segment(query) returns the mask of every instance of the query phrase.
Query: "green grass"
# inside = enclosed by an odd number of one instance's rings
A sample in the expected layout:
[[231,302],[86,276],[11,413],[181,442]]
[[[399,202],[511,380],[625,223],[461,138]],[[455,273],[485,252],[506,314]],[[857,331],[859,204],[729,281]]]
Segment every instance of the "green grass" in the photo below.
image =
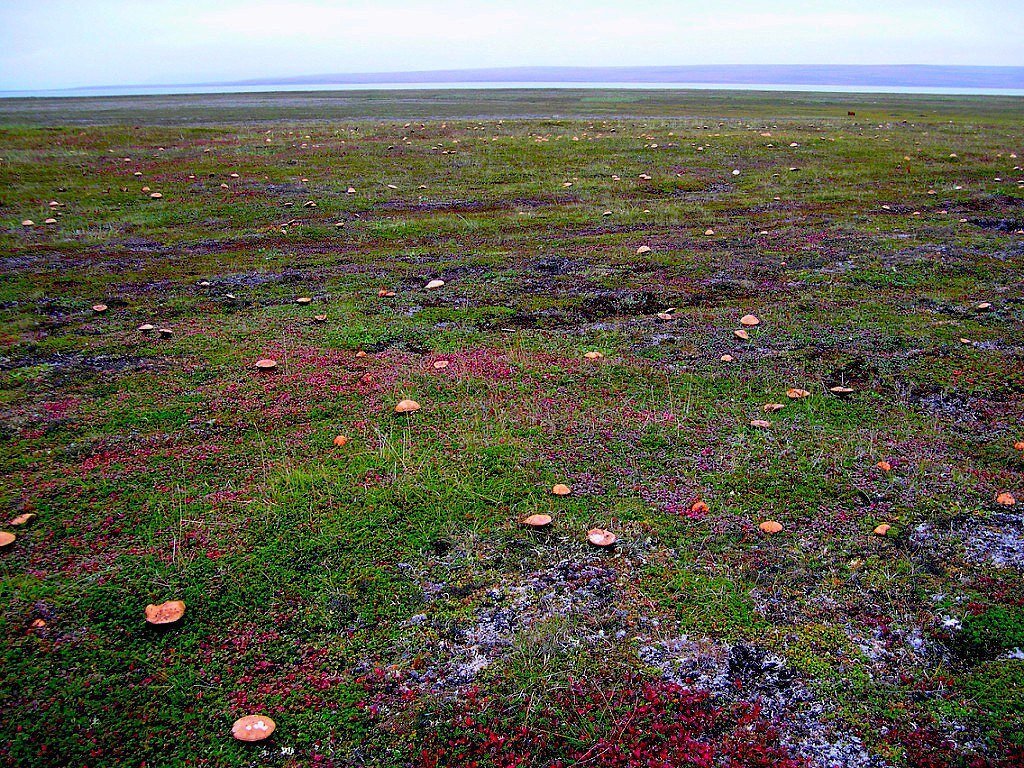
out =
[[[753,700],[725,665],[734,644],[752,644],[783,660],[811,699],[780,690],[779,729],[813,706],[824,739],[850,733],[901,768],[922,765],[920,742],[935,765],[999,765],[1019,742],[1021,611],[1020,517],[992,502],[1004,490],[1023,500],[1024,307],[1019,99],[715,92],[513,91],[285,94],[0,101],[0,503],[5,520],[28,511],[39,516],[0,557],[0,762],[6,765],[407,765],[448,739],[441,713],[460,712],[474,687],[527,728],[584,682],[602,696],[619,680],[660,674],[650,648],[683,647],[724,675],[715,706]],[[280,727],[267,751],[231,741],[231,722],[249,711],[273,716]],[[185,599],[185,621],[161,633],[143,624],[146,603]],[[615,531],[620,545],[600,552],[584,542],[592,526]],[[517,520],[538,512],[556,518],[549,532],[526,532]],[[762,318],[747,343],[732,335],[747,312]],[[175,331],[169,340],[136,332],[145,321]],[[392,412],[405,396],[424,406],[408,418]],[[277,358],[277,374],[256,375],[255,360]],[[785,527],[769,538],[756,527],[769,518]],[[848,400],[828,392],[842,382],[856,390]],[[561,481],[574,487],[564,499],[549,493]],[[790,386],[810,390],[808,399],[787,399]],[[594,723],[574,723],[583,744]]]

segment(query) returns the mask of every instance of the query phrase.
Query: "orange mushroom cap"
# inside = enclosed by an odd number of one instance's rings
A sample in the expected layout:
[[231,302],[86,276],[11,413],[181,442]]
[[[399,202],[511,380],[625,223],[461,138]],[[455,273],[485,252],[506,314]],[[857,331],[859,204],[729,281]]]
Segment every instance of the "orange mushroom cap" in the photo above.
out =
[[595,528],[588,531],[587,538],[588,542],[594,546],[606,548],[613,546],[618,540],[616,535],[604,529]]
[[783,530],[783,526],[779,522],[772,520],[768,520],[763,522],[758,526],[761,531],[767,534],[775,534],[780,532]]
[[158,605],[150,604],[146,606],[145,613],[145,618],[147,622],[153,625],[166,625],[175,623],[183,617],[185,610],[185,602],[178,600],[171,600]]
[[571,494],[571,488],[567,485],[559,483],[553,486],[552,491],[553,494],[559,496],[565,496]]
[[533,514],[521,520],[521,523],[526,526],[533,528],[541,528],[549,526],[552,522],[552,516],[545,514]]
[[275,732],[276,724],[270,717],[262,715],[248,715],[236,720],[232,727],[232,735],[237,740],[245,742],[258,742],[268,738]]
[[421,406],[418,402],[410,399],[402,399],[395,407],[395,413],[411,413],[419,410]]

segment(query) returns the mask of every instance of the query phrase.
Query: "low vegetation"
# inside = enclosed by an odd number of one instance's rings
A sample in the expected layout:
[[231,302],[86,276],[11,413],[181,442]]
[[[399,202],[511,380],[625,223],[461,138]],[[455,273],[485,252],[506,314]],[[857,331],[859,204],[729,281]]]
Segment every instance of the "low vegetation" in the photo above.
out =
[[11,766],[855,766],[1008,768],[1024,762],[1024,172],[1020,99],[572,91],[19,101],[0,102],[0,531],[0,763]]

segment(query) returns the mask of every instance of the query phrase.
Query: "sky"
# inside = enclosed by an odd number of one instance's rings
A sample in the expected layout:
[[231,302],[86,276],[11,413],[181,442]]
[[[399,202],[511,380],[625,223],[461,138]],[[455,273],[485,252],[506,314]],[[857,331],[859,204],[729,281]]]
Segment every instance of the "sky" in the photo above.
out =
[[0,0],[0,90],[45,89],[83,86],[180,84],[317,74],[517,66],[664,66],[694,64],[885,64],[1024,65],[1024,8],[1021,0],[858,0],[693,1],[689,0],[429,0],[350,1],[281,0]]

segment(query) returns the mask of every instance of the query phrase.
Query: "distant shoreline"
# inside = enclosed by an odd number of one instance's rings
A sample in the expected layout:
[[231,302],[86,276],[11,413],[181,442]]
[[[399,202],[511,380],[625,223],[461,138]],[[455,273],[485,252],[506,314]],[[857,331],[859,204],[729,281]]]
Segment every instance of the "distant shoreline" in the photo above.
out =
[[973,96],[1024,96],[1024,88],[993,88],[958,86],[806,84],[780,83],[753,83],[594,82],[564,81],[543,82],[533,81],[511,82],[466,81],[462,82],[274,83],[247,85],[228,84],[214,85],[119,86],[46,90],[0,91],[0,99],[31,98],[78,98],[132,96],[158,96],[249,93],[444,90],[548,90],[552,89],[615,90],[678,90],[745,91],[812,93],[954,95]]
[[954,95],[1024,95],[1024,66],[870,65],[689,65],[683,66],[583,67],[530,66],[474,69],[316,74],[286,77],[266,77],[196,83],[110,85],[50,89],[0,90],[0,97],[154,95],[334,90],[339,91],[375,90],[536,88],[715,90],[756,90],[849,93],[912,93]]

